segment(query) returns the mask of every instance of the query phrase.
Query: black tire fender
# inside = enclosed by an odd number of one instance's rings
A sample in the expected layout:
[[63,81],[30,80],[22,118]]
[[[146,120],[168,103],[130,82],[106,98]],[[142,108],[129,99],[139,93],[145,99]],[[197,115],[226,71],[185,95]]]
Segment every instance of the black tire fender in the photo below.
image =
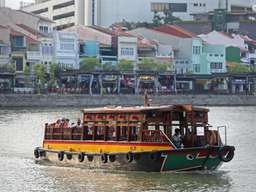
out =
[[74,156],[70,153],[66,153],[66,156],[68,160],[72,160],[72,156]]
[[219,159],[224,162],[229,162],[233,159],[234,155],[235,147],[231,146],[225,146],[221,148],[218,152]]
[[38,150],[40,158],[41,157],[46,157],[46,151],[42,150]]
[[81,164],[83,162],[85,158],[85,154],[82,152],[83,153],[79,153],[78,156],[78,160]]
[[92,155],[87,155],[87,158],[89,162],[92,162],[94,158],[94,156]]
[[114,155],[109,155],[109,161],[111,162],[115,162],[116,160],[116,156]]
[[59,161],[63,161],[64,157],[64,152],[62,151],[58,153],[58,159]]
[[37,147],[35,150],[34,148],[34,156],[37,160],[39,157],[39,151]]

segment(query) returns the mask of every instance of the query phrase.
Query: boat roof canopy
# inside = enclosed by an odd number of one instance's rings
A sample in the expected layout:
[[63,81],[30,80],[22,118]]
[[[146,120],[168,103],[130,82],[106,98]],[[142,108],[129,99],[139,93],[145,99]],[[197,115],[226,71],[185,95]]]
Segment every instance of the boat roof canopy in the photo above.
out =
[[204,108],[194,107],[191,105],[166,105],[162,106],[142,106],[128,107],[116,106],[112,106],[93,108],[87,108],[82,110],[83,113],[98,114],[116,114],[133,113],[137,113],[156,112],[164,112],[171,111],[190,112],[194,111],[197,112],[209,112],[209,109]]

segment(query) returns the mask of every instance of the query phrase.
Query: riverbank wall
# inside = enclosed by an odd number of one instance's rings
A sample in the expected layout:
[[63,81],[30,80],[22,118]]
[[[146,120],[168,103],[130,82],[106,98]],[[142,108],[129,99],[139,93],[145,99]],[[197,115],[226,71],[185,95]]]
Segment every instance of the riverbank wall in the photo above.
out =
[[[114,105],[118,106],[120,105],[124,106],[129,105],[143,105],[144,100],[144,96],[126,95],[108,95],[100,96],[78,95],[33,95],[11,94],[4,94],[0,96],[0,108],[9,107],[78,107],[97,106]],[[191,104],[201,106],[256,106],[256,96],[236,95],[169,95],[167,96],[149,96],[152,104],[157,104],[161,105],[168,104]]]

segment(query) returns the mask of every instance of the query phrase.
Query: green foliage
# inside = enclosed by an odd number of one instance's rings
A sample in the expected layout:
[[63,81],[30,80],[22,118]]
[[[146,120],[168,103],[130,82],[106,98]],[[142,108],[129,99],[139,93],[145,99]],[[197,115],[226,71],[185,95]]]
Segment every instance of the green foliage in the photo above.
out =
[[256,73],[256,66],[250,66],[250,72]]
[[15,72],[15,64],[2,64],[4,65],[0,65],[0,71],[5,72]]
[[117,65],[117,69],[121,71],[133,71],[134,67],[133,62],[132,61],[124,60],[120,60]]
[[45,67],[45,65],[41,64],[35,64],[34,66],[34,70],[37,81],[37,87],[40,88],[38,89],[43,88],[45,81],[45,70],[46,72]]
[[228,72],[231,73],[246,73],[251,72],[251,70],[249,66],[243,65],[236,63],[238,64],[235,64],[232,66],[228,68]]
[[30,87],[32,84],[31,78],[31,74],[30,67],[27,65],[25,65],[24,71],[25,81],[25,85],[26,87]]
[[162,23],[162,17],[158,14],[159,13],[155,11],[154,13],[153,22],[154,26],[156,26],[156,27],[161,25]]
[[51,64],[50,67],[50,79],[48,83],[49,88],[50,87],[53,87],[56,81],[58,75],[59,69],[57,64]]
[[143,61],[139,63],[138,64],[138,68],[139,70],[148,71],[164,71],[168,70],[170,64],[167,63],[157,62],[153,59],[143,59]]
[[173,15],[173,14],[171,10],[166,10],[165,12],[164,10],[164,15],[166,15],[162,18],[165,25],[166,24],[173,24],[182,20],[174,16]]
[[100,64],[98,59],[94,57],[89,57],[85,58],[81,61],[80,66],[80,70],[85,71],[93,71],[97,69],[97,68],[101,68],[101,64]]
[[161,62],[163,63],[158,63],[156,67],[156,70],[159,71],[166,71],[170,68],[170,64],[168,63],[167,63]]
[[104,71],[113,71],[117,70],[117,66],[112,64],[111,62],[106,62],[108,63],[103,64],[103,66],[102,66]]

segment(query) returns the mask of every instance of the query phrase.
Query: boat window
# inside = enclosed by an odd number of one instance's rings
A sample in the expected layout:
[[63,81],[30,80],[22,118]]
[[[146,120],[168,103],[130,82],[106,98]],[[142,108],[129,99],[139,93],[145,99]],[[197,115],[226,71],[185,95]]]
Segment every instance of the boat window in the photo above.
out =
[[196,130],[196,135],[199,136],[204,136],[204,127],[197,127]]

